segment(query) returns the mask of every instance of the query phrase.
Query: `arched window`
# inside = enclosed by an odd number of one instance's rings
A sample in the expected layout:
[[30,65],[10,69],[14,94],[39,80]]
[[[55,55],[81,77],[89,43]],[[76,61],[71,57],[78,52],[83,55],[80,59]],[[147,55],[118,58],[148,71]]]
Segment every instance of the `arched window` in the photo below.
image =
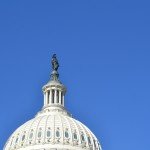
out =
[[51,131],[49,129],[47,132],[47,136],[49,139],[51,135]]
[[22,137],[22,141],[26,140],[25,139],[25,133]]
[[91,140],[89,136],[88,138],[88,142],[91,146]]
[[69,139],[67,138],[69,138],[69,133],[67,129],[65,132],[65,138]]
[[85,139],[84,134],[81,134],[81,141],[84,142],[85,142]]
[[97,147],[96,142],[96,140],[94,140],[94,147],[96,148]]
[[77,140],[77,133],[74,133],[73,136],[74,139]]
[[33,132],[31,132],[29,138],[30,139],[34,138],[33,137]]
[[59,138],[60,136],[60,131],[58,129],[56,132],[56,137]]
[[17,136],[15,143],[17,143],[19,139]]
[[38,133],[38,138],[41,138],[42,134],[42,132],[40,130]]

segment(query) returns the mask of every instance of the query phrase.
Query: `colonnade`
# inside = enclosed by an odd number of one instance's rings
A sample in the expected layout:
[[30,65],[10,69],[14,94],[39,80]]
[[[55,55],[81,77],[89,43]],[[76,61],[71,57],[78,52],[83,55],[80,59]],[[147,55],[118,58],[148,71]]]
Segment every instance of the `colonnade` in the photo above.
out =
[[64,92],[60,90],[56,89],[51,89],[44,92],[44,106],[51,105],[55,104],[64,106]]

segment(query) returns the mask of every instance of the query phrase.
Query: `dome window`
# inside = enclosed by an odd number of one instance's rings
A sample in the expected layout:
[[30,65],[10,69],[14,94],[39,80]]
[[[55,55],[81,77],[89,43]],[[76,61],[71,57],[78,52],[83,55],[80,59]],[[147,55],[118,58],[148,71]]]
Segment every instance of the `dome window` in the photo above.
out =
[[19,138],[17,136],[15,143],[17,143]]
[[94,139],[94,147],[97,147],[96,142]]
[[29,138],[30,139],[34,138],[33,137],[33,132],[31,132]]
[[59,138],[60,136],[60,131],[58,129],[56,132],[56,137]]
[[67,130],[65,132],[65,138],[69,138],[69,134]]
[[49,129],[47,132],[47,137],[49,138],[51,135],[51,133]]
[[85,138],[83,134],[81,136],[81,141],[84,142],[85,142]]
[[42,134],[40,130],[38,133],[38,138],[41,138]]
[[77,134],[75,133],[74,132],[73,137],[76,141],[77,139]]
[[88,142],[91,146],[91,140],[89,136],[88,138]]
[[25,135],[22,136],[22,141],[26,140],[25,139]]

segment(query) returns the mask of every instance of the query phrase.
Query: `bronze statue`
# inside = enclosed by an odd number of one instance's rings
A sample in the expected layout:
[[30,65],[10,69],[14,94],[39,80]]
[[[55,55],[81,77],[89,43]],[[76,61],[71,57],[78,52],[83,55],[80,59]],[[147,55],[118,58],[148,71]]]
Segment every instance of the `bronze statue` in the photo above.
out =
[[52,64],[52,69],[56,71],[58,70],[59,64],[57,59],[56,54],[53,54],[51,62]]

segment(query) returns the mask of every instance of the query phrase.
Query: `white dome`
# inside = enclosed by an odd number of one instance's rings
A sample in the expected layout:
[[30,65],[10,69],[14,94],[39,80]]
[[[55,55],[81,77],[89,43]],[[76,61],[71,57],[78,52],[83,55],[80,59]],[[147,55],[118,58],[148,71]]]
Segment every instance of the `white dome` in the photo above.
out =
[[66,113],[66,111],[61,108],[54,107],[52,108],[48,108],[41,111],[36,117],[31,120],[30,120],[17,129],[11,136],[6,144],[5,149],[6,150],[37,150],[43,150],[51,148],[57,149],[78,150],[86,149],[87,150],[99,150],[100,148],[99,142],[92,132],[84,125],[80,122],[74,119]]
[[57,61],[56,56],[54,56],[53,59],[52,63],[54,63],[53,69],[51,76],[51,80],[43,87],[44,101],[44,105],[42,110],[32,119],[27,122],[21,126],[12,134],[8,140],[5,145],[4,150],[84,150],[101,150],[101,147],[97,139],[91,131],[84,125],[80,122],[72,118],[72,116],[66,110],[64,106],[64,99],[66,91],[66,89],[64,85],[58,79],[59,75],[57,71],[59,65]]

